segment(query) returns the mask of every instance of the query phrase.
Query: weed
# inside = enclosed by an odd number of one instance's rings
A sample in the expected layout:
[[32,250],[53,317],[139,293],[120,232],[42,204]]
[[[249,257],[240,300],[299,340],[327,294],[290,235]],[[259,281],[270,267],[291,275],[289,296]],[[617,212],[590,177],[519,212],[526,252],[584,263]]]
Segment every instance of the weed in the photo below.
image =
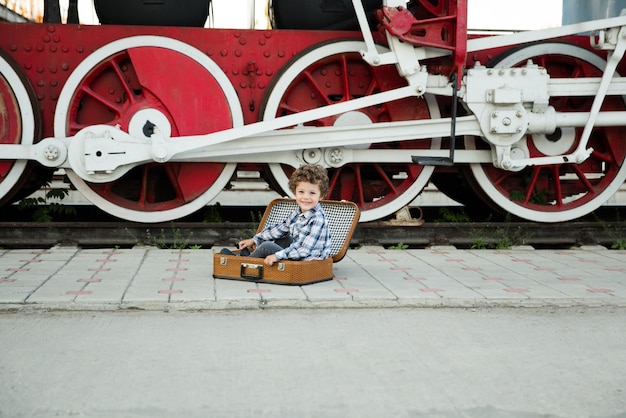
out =
[[[626,250],[626,227],[616,225],[606,222],[602,220],[594,213],[594,217],[596,218],[596,221],[601,223],[603,229],[607,234],[612,241],[611,249],[622,250]],[[620,217],[619,211],[616,211],[615,224],[622,224]]]
[[244,232],[245,237],[241,238],[240,239],[240,240],[247,239],[253,236],[257,233],[258,226],[261,222],[263,215],[261,212],[256,212],[251,211],[250,213],[251,221],[255,226],[249,230],[249,232]]
[[477,238],[473,245],[469,248],[474,249],[486,249],[488,248],[488,244],[483,240],[485,239],[478,237],[480,238]]
[[511,224],[511,215],[507,214],[502,225],[496,228],[492,235],[492,240],[487,240],[484,238],[485,232],[480,230],[472,231],[473,236],[478,236],[471,247],[473,249],[509,249],[514,246],[526,244],[529,238],[528,234],[521,226],[513,227]]
[[435,222],[449,222],[458,223],[467,222],[471,222],[470,218],[465,212],[463,208],[461,208],[457,211],[453,211],[447,207],[443,207],[438,211],[440,218],[436,219],[435,218]]
[[35,222],[52,222],[57,215],[66,216],[76,215],[76,210],[74,207],[62,204],[61,201],[69,195],[69,190],[60,188],[52,188],[49,181],[43,187],[44,197],[28,197],[19,201],[18,206],[19,211],[35,209],[31,219]]
[[256,224],[258,224],[261,222],[263,215],[261,212],[256,212],[251,211],[250,213],[251,221]]
[[166,229],[160,229],[160,233],[157,235],[153,234],[150,229],[146,229],[144,238],[140,238],[134,235],[130,230],[126,229],[126,231],[134,240],[136,245],[152,246],[161,249],[172,249],[176,250],[187,249],[199,249],[202,247],[196,244],[190,245],[190,239],[184,236],[179,228],[171,227],[170,234],[166,234]]
[[209,206],[207,210],[204,215],[203,222],[208,223],[219,223],[223,222],[223,219],[220,212],[221,206],[219,202],[212,206]]
[[401,242],[396,245],[388,247],[388,249],[393,250],[404,250],[410,247],[408,246],[410,245],[405,244]]
[[[522,178],[522,183],[525,190],[526,190],[530,187],[533,187],[533,190],[528,200],[529,203],[540,205],[550,205],[551,196],[553,195],[551,191],[547,189],[539,189],[538,186],[532,186],[531,184],[531,175],[524,175]],[[510,195],[510,200],[524,202],[527,198],[525,192],[518,190],[511,190]]]

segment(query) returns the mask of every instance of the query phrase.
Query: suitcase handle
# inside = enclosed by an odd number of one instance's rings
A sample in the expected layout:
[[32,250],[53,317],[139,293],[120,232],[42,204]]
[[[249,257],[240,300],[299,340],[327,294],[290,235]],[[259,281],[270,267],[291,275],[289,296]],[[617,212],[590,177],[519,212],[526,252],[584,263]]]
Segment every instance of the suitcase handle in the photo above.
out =
[[[263,272],[263,265],[253,264],[248,264],[242,263],[240,267],[240,274],[241,278],[245,279],[254,280],[262,280]],[[246,269],[249,269],[248,268],[252,269],[256,269],[257,274],[246,274]]]

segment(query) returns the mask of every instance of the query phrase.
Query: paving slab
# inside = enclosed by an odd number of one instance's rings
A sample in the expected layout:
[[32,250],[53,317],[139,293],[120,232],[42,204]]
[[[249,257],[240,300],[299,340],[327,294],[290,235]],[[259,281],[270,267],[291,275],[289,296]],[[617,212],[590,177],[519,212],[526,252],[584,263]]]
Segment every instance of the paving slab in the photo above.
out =
[[195,250],[161,249],[142,247],[130,249],[88,249],[56,247],[45,250],[0,250],[0,310],[33,309],[159,309],[232,309],[350,307],[402,307],[425,306],[462,307],[502,306],[506,307],[529,306],[626,306],[626,251],[611,250],[601,247],[565,250],[461,250],[451,247],[397,250],[373,245],[349,250],[345,258],[334,266],[334,277],[329,281],[302,286],[291,286],[212,278],[213,253],[221,248]]

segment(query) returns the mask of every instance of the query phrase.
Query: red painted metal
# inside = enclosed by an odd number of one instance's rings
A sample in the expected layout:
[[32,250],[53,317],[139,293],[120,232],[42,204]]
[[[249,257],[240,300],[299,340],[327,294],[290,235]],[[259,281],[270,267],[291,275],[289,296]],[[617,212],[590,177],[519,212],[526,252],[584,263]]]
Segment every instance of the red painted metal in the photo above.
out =
[[462,79],[462,72],[465,67],[467,47],[467,0],[445,0],[441,1],[419,0],[412,4],[411,9],[407,9],[403,7],[384,7],[376,13],[379,20],[386,31],[404,41],[417,46],[433,47],[452,51],[452,61],[448,75],[453,72],[457,73],[459,84]]
[[[318,43],[335,39],[358,38],[358,32],[269,31],[161,27],[119,26],[81,26],[69,25],[0,23],[0,48],[14,59],[34,88],[42,111],[43,121],[43,137],[53,136],[53,118],[57,100],[63,86],[74,69],[93,51],[113,41],[132,36],[147,35],[164,36],[182,41],[200,50],[220,66],[238,93],[244,114],[245,123],[258,122],[258,110],[269,85],[282,66],[297,53]],[[166,59],[158,59],[152,64],[167,68],[160,75],[166,81],[175,70],[176,63]]]
[[[77,25],[0,23],[0,50],[14,60],[26,83],[32,85],[41,122],[41,132],[34,141],[54,135],[53,121],[59,95],[69,76],[93,51],[113,41],[139,35],[153,35],[171,38],[187,43],[208,56],[221,68],[236,91],[246,124],[259,121],[261,108],[273,82],[293,57],[317,45],[340,40],[362,38],[359,32],[340,31],[252,30],[130,26],[81,26]],[[118,124],[124,129],[128,128],[129,115],[144,107],[157,108],[169,119],[173,127],[172,136],[212,132],[228,128],[228,110],[219,84],[187,58],[173,51],[144,47],[121,52],[96,65],[77,90],[69,111],[67,132],[71,134],[88,125],[96,123]],[[429,72],[448,75],[457,72],[459,83],[464,69],[478,62],[487,64],[504,52],[504,48],[475,52],[467,56],[467,0],[414,0],[407,9],[387,7],[379,11],[378,16],[385,29],[406,42],[419,46],[435,47],[451,51],[450,56],[425,61]],[[184,163],[180,164],[148,165],[133,170],[136,185],[112,183],[92,186],[108,199],[121,206],[144,207],[150,211],[163,210],[191,200],[209,186],[222,169],[220,164]],[[376,196],[383,194],[391,198],[402,194],[404,185],[389,183],[389,177],[376,175],[394,170],[393,164],[372,164],[367,166],[355,165],[332,171],[333,197],[359,201],[362,206],[385,203]],[[368,68],[369,75],[350,76],[348,82],[339,78],[322,80],[338,90],[337,99],[342,101],[379,90],[387,90],[404,82],[397,74],[394,66]],[[584,172],[594,171],[594,166],[607,163],[617,166],[626,159],[621,132],[603,128],[589,143],[596,151],[590,160],[581,167]],[[0,143],[17,143],[19,128],[15,115],[19,113],[7,84],[0,76]],[[365,110],[375,122],[429,118],[425,106],[416,109],[401,101]],[[311,96],[310,85],[300,81],[285,93],[284,110],[299,111],[320,106]],[[493,183],[501,185],[504,194],[512,194],[518,183],[527,180],[518,173],[505,173],[490,166],[489,171]],[[554,188],[564,195],[603,188],[607,180],[588,182],[582,178],[578,182],[555,184]],[[534,189],[546,189],[559,170],[539,168],[529,177]],[[568,37],[565,41],[589,48],[588,37]],[[357,57],[345,56],[351,67],[361,70],[366,65]],[[441,116],[449,116],[449,99],[440,98]],[[413,141],[391,146],[428,147],[428,141]],[[410,174],[409,181],[418,174],[418,166],[406,166],[399,170]],[[115,70],[123,60],[131,63],[127,70],[117,74]],[[0,162],[0,181],[12,163]],[[578,106],[565,103],[557,110],[580,110]],[[374,34],[377,43],[386,44],[383,32]],[[523,194],[527,205],[532,205],[532,190]],[[620,98],[606,104],[623,110]],[[320,125],[332,125],[333,119],[315,121]],[[263,169],[262,165],[246,164],[245,169]],[[554,62],[545,61],[551,72],[556,68]],[[165,200],[158,198],[163,192],[169,196]],[[376,78],[377,86],[371,88],[371,80]],[[152,185],[157,181],[166,188]],[[606,52],[593,52],[604,57]],[[562,56],[557,63],[566,63]]]

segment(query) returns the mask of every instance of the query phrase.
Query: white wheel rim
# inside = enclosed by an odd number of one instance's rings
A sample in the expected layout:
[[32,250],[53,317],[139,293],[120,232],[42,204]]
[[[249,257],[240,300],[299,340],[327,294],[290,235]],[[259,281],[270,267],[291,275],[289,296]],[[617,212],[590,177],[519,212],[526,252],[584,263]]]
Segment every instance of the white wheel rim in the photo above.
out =
[[[10,63],[0,56],[0,75],[5,78],[12,90],[20,110],[21,130],[22,130],[20,142],[21,145],[32,145],[34,141],[35,129],[35,117],[34,108],[27,89],[19,75]],[[7,174],[0,183],[0,199],[13,191],[14,186],[20,181],[27,165],[27,160],[15,160]]]
[[[528,220],[540,222],[562,222],[579,218],[598,208],[615,194],[626,179],[626,163],[622,166],[611,183],[595,198],[580,206],[560,211],[540,211],[521,206],[512,201],[500,192],[493,184],[480,164],[470,164],[471,171],[481,188],[495,204],[512,214]],[[583,60],[601,70],[605,68],[606,62],[596,55],[582,48],[570,44],[554,43],[547,43],[533,45],[515,52],[508,56],[497,64],[495,68],[508,67],[536,56],[552,54],[566,55],[575,57]],[[468,137],[465,146],[469,149],[475,149],[475,137]]]
[[[105,59],[124,50],[137,47],[160,47],[178,52],[192,59],[207,70],[210,75],[218,82],[229,105],[232,117],[233,127],[243,126],[243,115],[236,91],[224,73],[216,63],[200,51],[190,45],[171,38],[152,36],[138,36],[118,40],[104,46],[94,52],[83,61],[79,65],[70,76],[59,97],[54,119],[54,126],[55,136],[61,137],[66,135],[66,126],[69,107],[74,93],[89,71]],[[191,202],[169,210],[149,212],[133,210],[119,206],[107,200],[90,188],[86,182],[71,170],[66,170],[70,180],[86,199],[106,212],[122,219],[139,222],[162,222],[181,218],[194,212],[207,205],[227,184],[236,169],[236,164],[230,163],[225,165],[221,173],[211,187]]]
[[[358,52],[366,48],[365,42],[357,41],[340,41],[321,46],[312,50],[301,57],[286,69],[279,79],[274,85],[271,93],[266,103],[263,120],[269,120],[275,118],[278,107],[285,92],[295,78],[303,71],[316,62],[329,56],[344,53]],[[435,166],[424,166],[416,181],[399,196],[382,206],[370,209],[361,209],[360,222],[367,222],[383,218],[394,213],[414,200],[428,182],[434,170]],[[288,187],[289,179],[279,163],[269,163],[269,170],[276,181],[289,196],[293,197]],[[440,113],[436,101],[432,96],[426,95],[425,98],[432,118],[440,118]],[[431,149],[439,149],[441,145],[441,138],[431,138]]]

